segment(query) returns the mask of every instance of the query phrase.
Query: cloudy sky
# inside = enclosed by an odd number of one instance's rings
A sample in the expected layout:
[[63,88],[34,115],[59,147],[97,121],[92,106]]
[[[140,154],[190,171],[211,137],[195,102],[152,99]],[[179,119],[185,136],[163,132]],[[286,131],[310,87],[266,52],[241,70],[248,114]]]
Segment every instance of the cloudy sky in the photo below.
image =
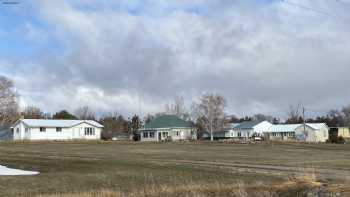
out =
[[97,111],[117,111],[126,115],[139,112],[139,99],[143,114],[162,111],[165,104],[177,95],[184,96],[188,105],[202,93],[213,92],[225,96],[228,102],[227,114],[247,115],[262,113],[284,117],[289,106],[301,103],[308,109],[309,116],[327,111],[332,108],[339,108],[350,103],[350,24],[350,0],[291,0],[287,1],[273,0],[139,0],[69,0],[65,1],[31,0],[20,0],[18,5],[0,4],[0,74],[12,78],[21,96],[22,105],[35,105],[48,112],[64,109],[72,110],[78,106],[88,105]]

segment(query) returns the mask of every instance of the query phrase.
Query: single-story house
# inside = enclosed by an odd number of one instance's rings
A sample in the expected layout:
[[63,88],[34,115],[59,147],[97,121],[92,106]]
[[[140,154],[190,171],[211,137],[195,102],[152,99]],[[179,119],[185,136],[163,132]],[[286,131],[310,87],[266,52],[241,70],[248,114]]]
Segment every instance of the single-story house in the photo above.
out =
[[231,130],[229,130],[227,135],[231,138],[237,138],[246,139],[250,138],[254,136],[262,136],[263,134],[263,132],[267,131],[272,125],[270,122],[266,121],[246,121],[237,125]]
[[295,134],[296,140],[300,141],[311,142],[325,142],[328,140],[329,136],[329,127],[324,123],[306,123],[305,126],[302,124],[296,129]]
[[139,129],[140,137],[140,141],[162,141],[169,140],[173,141],[186,140],[193,140],[197,139],[196,127],[189,122],[181,119],[174,115],[162,115],[157,117],[150,122],[146,124],[143,129]]
[[268,130],[264,132],[264,136],[266,140],[279,140],[283,141],[288,140],[295,140],[295,132],[298,127],[300,127],[301,124],[275,124],[277,125],[272,125]]
[[329,130],[328,126],[324,123],[306,123],[304,127],[304,124],[285,124],[273,125],[269,128],[264,133],[265,138],[269,140],[294,140],[308,142],[326,142],[328,138],[328,130]]
[[97,122],[92,120],[58,120],[36,119],[20,119],[14,124],[12,128],[13,136],[13,140],[77,140],[81,139],[88,140],[95,140],[101,138],[101,133],[103,126]]

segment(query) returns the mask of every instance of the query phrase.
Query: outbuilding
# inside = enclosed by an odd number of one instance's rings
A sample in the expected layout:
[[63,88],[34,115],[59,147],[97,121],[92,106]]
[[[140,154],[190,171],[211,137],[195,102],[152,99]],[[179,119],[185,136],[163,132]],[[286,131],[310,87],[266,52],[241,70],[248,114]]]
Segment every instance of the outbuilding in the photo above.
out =
[[329,136],[329,127],[324,123],[307,123],[305,124],[306,125],[302,124],[295,130],[295,134],[296,138],[298,141],[313,142],[325,142],[328,140]]

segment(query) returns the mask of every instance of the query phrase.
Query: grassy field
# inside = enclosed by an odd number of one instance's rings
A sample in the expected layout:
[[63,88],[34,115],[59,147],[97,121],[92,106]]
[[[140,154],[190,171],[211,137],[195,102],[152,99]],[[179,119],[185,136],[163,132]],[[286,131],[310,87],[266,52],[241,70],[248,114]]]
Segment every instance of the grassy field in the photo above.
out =
[[0,143],[0,164],[22,169],[40,171],[40,176],[22,177],[14,177],[0,176],[0,196],[163,196],[294,196],[298,195],[302,196],[309,192],[333,192],[346,196],[350,195],[348,186],[350,182],[350,145],[312,144],[249,144],[197,143],[167,143],[161,144],[139,143],[73,142],[67,143],[47,142],[39,143]]

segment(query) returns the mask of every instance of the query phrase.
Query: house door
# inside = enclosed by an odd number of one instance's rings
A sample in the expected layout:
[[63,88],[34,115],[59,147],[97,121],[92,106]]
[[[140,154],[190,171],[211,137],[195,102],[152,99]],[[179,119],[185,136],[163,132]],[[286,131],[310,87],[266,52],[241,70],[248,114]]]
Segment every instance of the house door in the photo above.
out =
[[73,131],[73,139],[78,139],[80,136],[80,128],[74,128]]
[[158,141],[161,141],[161,132],[158,132]]

